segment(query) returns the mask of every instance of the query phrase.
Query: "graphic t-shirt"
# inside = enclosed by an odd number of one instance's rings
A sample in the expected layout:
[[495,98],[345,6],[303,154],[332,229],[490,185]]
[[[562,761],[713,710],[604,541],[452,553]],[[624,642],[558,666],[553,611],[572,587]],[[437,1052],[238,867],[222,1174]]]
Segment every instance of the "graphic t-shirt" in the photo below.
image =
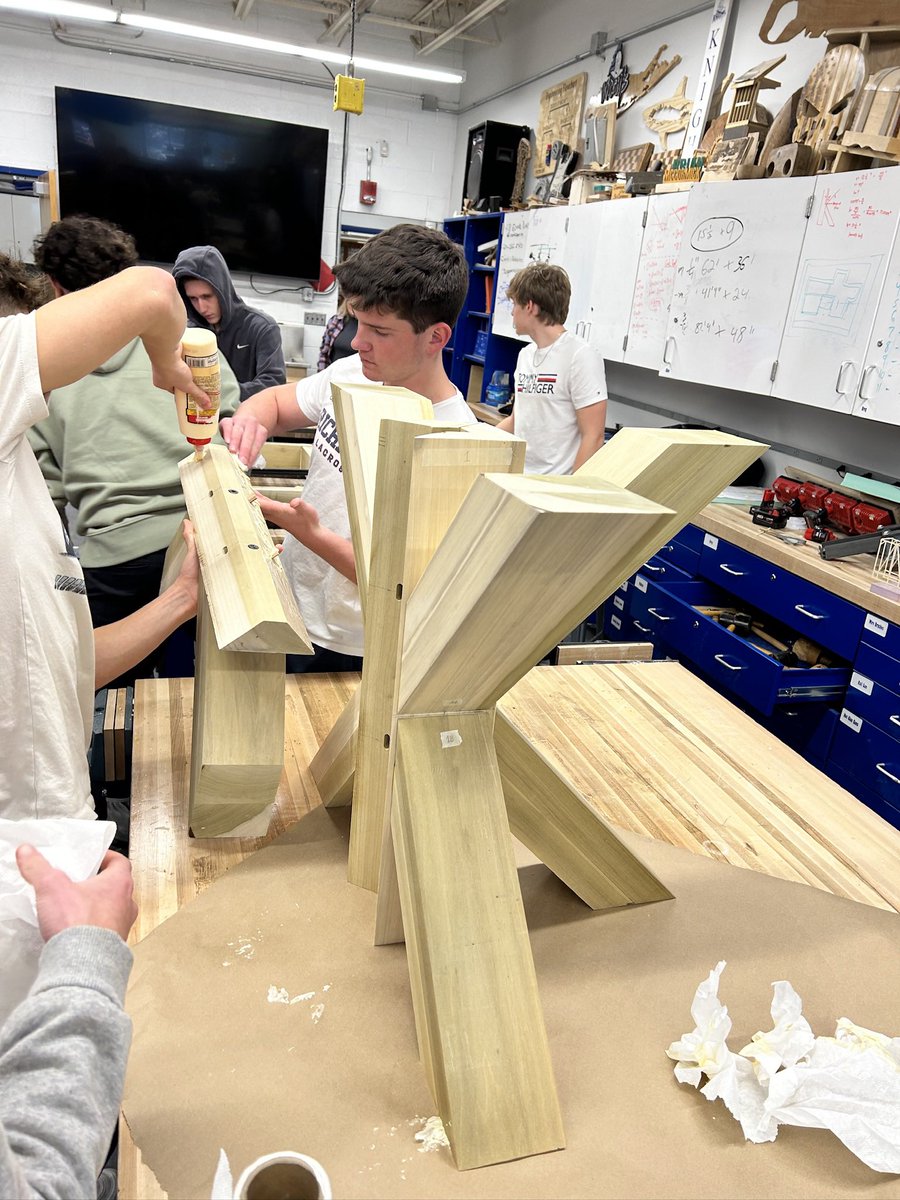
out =
[[576,410],[608,399],[603,359],[590,345],[566,330],[550,347],[539,349],[533,342],[524,347],[518,356],[515,379],[514,433],[526,440],[525,472],[529,474],[567,474],[572,471],[580,442]]

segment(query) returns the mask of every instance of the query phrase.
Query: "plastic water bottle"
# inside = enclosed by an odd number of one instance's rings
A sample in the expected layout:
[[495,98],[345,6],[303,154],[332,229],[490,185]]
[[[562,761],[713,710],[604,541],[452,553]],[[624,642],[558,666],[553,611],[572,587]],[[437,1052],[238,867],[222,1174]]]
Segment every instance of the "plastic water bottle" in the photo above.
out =
[[493,374],[485,393],[485,404],[494,407],[498,407],[509,400],[509,373],[497,369]]

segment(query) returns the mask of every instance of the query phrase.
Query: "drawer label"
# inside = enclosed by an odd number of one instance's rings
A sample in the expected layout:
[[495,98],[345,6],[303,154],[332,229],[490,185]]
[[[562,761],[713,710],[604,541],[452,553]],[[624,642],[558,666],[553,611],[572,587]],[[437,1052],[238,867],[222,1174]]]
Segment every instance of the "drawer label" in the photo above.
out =
[[703,540],[703,545],[711,550],[715,550],[718,548],[719,540],[716,536],[705,532]]
[[621,630],[622,624],[621,619],[613,613],[610,618],[610,623],[616,630]]
[[623,592],[627,592],[629,585],[629,580],[624,580],[617,590]]
[[856,672],[853,672],[850,683],[851,687],[867,695],[871,695],[873,688],[873,682],[866,677]]
[[847,726],[857,733],[861,732],[862,726],[862,720],[847,709],[843,709],[840,718],[841,723]]
[[637,575],[634,581],[634,585],[637,590],[643,593],[647,593],[648,582],[644,577]]
[[888,631],[888,622],[868,612],[865,619],[864,628],[867,630],[875,633],[880,636],[885,637]]
[[618,596],[614,596],[613,601],[614,606],[621,611],[624,610],[625,601],[622,597],[617,595]]

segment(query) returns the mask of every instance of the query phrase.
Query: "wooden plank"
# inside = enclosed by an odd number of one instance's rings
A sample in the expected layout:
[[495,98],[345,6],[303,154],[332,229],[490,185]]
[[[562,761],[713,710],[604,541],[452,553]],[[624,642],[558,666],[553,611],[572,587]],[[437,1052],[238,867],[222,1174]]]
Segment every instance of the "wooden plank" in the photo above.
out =
[[222,650],[283,653],[311,653],[311,647],[300,612],[250,483],[226,448],[210,445],[199,461],[192,455],[178,464],[187,507],[194,528],[203,579],[218,646]]
[[342,470],[351,526],[357,577],[363,613],[366,607],[368,572],[370,557],[380,424],[387,417],[409,421],[432,421],[434,415],[432,402],[406,389],[360,384],[345,386],[336,383],[331,386],[341,452]]
[[624,846],[614,831],[556,769],[500,712],[494,726],[494,740],[511,832],[525,845],[591,908],[599,909],[671,899],[673,894]]
[[103,722],[104,770],[104,777],[106,781],[113,781],[117,778],[116,771],[115,746],[115,711],[117,690],[110,687],[107,691]]
[[189,823],[195,837],[256,836],[265,832],[284,766],[285,656],[271,652],[251,653],[219,649],[205,593],[201,587],[197,619],[197,666],[193,716]]
[[[422,713],[455,709],[480,709],[490,706],[593,607],[593,597],[604,598],[648,556],[643,552],[659,523],[672,515],[650,501],[611,485],[583,486],[569,478],[490,475],[477,478],[452,526],[429,564],[408,603],[399,712]],[[572,609],[579,614],[573,622],[567,616]]]
[[492,739],[492,713],[450,713],[402,719],[398,727],[398,784],[392,816],[419,1046],[433,1095],[459,1169],[468,1169],[564,1147],[564,1135]]
[[653,644],[644,642],[610,643],[562,643],[557,649],[556,665],[561,666],[579,663],[608,663],[630,661],[651,661],[653,653]]
[[360,705],[360,695],[358,689],[350,699],[312,759],[310,769],[325,807],[339,807],[349,804],[352,798],[357,752],[357,739]]
[[294,499],[301,498],[305,487],[303,483],[293,484],[281,482],[273,484],[260,481],[253,484],[254,491],[272,500],[288,504]]
[[115,749],[115,780],[125,780],[127,776],[125,748],[125,731],[127,715],[126,709],[128,694],[127,689],[123,687],[115,690],[115,708],[114,727]]
[[304,471],[308,470],[310,461],[310,447],[305,444],[294,442],[281,442],[269,441],[264,444],[261,452],[266,464],[264,470],[279,470]]

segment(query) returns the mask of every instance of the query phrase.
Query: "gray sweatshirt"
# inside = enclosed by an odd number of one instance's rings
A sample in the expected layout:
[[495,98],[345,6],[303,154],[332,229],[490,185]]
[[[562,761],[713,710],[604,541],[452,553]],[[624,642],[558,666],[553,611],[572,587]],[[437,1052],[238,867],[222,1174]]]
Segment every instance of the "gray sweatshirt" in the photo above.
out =
[[122,1007],[133,955],[121,938],[111,930],[79,925],[56,934],[43,948],[38,976],[27,998],[16,1008],[0,1030],[0,1196],[7,1200],[61,1199],[88,1200],[96,1196],[96,1180],[106,1158],[121,1100],[132,1025]]

